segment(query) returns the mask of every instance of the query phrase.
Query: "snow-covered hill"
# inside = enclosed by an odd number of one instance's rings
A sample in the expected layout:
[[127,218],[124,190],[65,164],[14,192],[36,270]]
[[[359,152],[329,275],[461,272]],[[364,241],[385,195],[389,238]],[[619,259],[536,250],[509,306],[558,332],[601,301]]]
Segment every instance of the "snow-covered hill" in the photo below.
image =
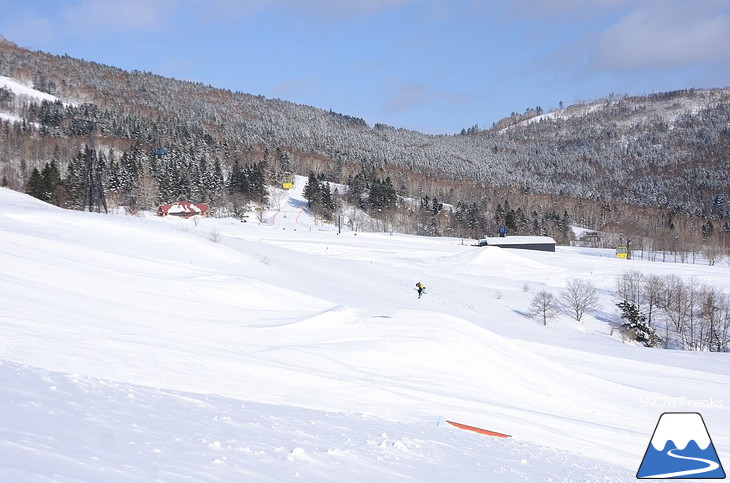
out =
[[[64,211],[15,192],[0,188],[0,478],[4,481],[292,481],[401,481],[632,481],[659,415],[669,409],[702,411],[720,457],[730,453],[730,371],[726,355],[652,350],[622,343],[610,330],[615,277],[630,268],[651,273],[672,273],[728,288],[728,268],[620,261],[605,251],[563,248],[554,253],[477,248],[462,240],[342,231],[315,223],[304,209],[300,182],[279,211],[246,220],[108,215]],[[535,290],[558,292],[570,278],[590,278],[602,290],[603,310],[579,324],[565,315],[546,327],[523,317]],[[511,434],[511,439],[496,439],[451,427],[445,419]],[[415,282],[427,285],[427,295],[417,300]]]
[[[13,122],[18,121],[22,121],[22,117],[16,112],[20,109],[20,106],[28,102],[32,102],[39,103],[43,101],[52,102],[61,100],[53,95],[46,93],[25,85],[15,79],[4,76],[0,76],[0,89],[5,89],[13,93],[16,98],[15,102],[11,105],[5,107],[9,110],[0,109],[0,119],[4,119]],[[67,101],[64,105],[72,105],[75,103]]]
[[55,102],[58,98],[52,95],[27,86],[12,78],[4,76],[0,76],[0,88],[4,88],[12,91],[15,95],[27,98],[32,99],[38,102],[42,101]]
[[[456,205],[475,202],[494,209],[507,201],[514,210],[522,209],[528,218],[543,220],[553,208],[520,199],[524,192],[555,197],[557,213],[567,210],[574,220],[596,228],[607,221],[601,213],[610,204],[612,220],[653,231],[658,216],[641,208],[663,206],[674,213],[673,225],[700,244],[702,222],[728,218],[727,168],[723,163],[730,151],[726,134],[730,110],[730,88],[697,89],[632,96],[618,94],[599,101],[581,102],[538,117],[539,105],[512,116],[486,130],[470,128],[461,135],[431,135],[378,123],[370,127],[364,120],[349,114],[164,77],[150,72],[130,71],[70,57],[30,51],[0,38],[0,61],[6,74],[15,75],[13,94],[30,86],[32,78],[66,102],[81,103],[67,108],[23,108],[22,96],[7,96],[0,106],[11,119],[31,123],[39,129],[10,129],[7,175],[11,188],[21,189],[22,167],[41,170],[58,144],[61,163],[70,161],[88,140],[89,121],[94,121],[97,146],[104,151],[112,148],[120,156],[139,140],[150,141],[140,146],[147,154],[160,143],[190,159],[220,159],[223,171],[229,173],[237,151],[253,148],[251,162],[261,162],[264,150],[278,148],[281,155],[290,157],[286,169],[303,174],[311,169],[354,174],[373,165],[382,167],[381,177],[391,176],[400,194],[421,200],[423,195]],[[581,214],[570,208],[581,199],[586,208]],[[436,182],[430,186],[416,181],[425,176]],[[148,163],[146,157],[137,152],[135,162]],[[701,214],[701,221],[687,219]],[[477,187],[487,187],[482,195]]]
[[[631,112],[627,112],[625,118],[619,124],[626,128],[638,126],[649,122],[653,119],[660,119],[669,126],[673,126],[677,120],[685,116],[694,116],[709,104],[717,102],[728,93],[728,89],[694,89],[691,96],[682,96],[677,93],[653,94],[648,97],[641,96],[632,98],[625,95],[588,102],[577,102],[573,105],[547,113],[532,116],[503,128],[499,129],[500,134],[519,126],[526,126],[548,120],[566,120],[584,118],[585,116],[609,110],[622,102],[634,102],[639,105]],[[652,101],[650,105],[641,102],[651,98]]]

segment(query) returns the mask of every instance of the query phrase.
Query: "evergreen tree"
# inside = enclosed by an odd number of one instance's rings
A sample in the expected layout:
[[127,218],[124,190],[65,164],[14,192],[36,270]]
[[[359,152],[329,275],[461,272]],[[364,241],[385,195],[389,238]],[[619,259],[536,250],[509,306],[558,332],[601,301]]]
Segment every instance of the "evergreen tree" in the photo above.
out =
[[266,187],[266,178],[265,173],[267,164],[264,160],[257,164],[248,166],[245,171],[245,175],[247,180],[248,190],[248,195],[250,199],[260,204],[264,204],[267,202],[268,194]]
[[370,191],[368,197],[368,205],[370,206],[372,214],[377,214],[394,209],[396,207],[397,195],[391,181],[390,177],[388,177],[384,180],[375,179],[370,186]]
[[321,186],[314,172],[310,171],[307,181],[303,189],[303,197],[307,200],[309,208],[313,210],[317,209],[321,204],[322,200]]
[[50,163],[46,163],[41,171],[36,168],[33,169],[28,184],[27,193],[36,198],[49,203],[53,203],[59,206],[65,203],[66,198],[65,191],[62,185],[62,180],[55,161],[51,161]]
[[443,203],[440,203],[435,197],[432,201],[431,212],[433,216],[435,216],[439,214],[443,209]]
[[64,181],[69,197],[69,206],[74,209],[83,209],[84,186],[85,161],[83,152],[78,152],[68,165]]
[[507,214],[509,211],[509,204],[505,199],[505,204],[503,207],[499,202],[497,205],[495,211],[495,221],[498,225],[505,224]]
[[417,227],[416,234],[423,236],[433,236],[431,217],[431,200],[429,196],[425,194],[421,197],[417,217]]
[[133,146],[131,150],[126,150],[122,155],[119,165],[119,186],[120,192],[126,195],[131,194],[133,188],[137,183],[139,175],[141,163],[143,162],[144,156],[142,156],[142,151],[138,143]]
[[532,226],[531,231],[533,235],[541,236],[545,236],[546,234],[542,221],[536,210],[533,210],[532,215],[531,213],[532,219]]
[[321,204],[320,213],[322,217],[329,221],[332,221],[335,210],[335,202],[332,194],[331,189],[329,182],[323,181],[320,182]]
[[107,173],[107,189],[111,192],[115,193],[120,194],[122,190],[122,185],[120,173],[120,167],[114,160],[110,160]]
[[51,202],[53,197],[53,194],[56,189],[61,183],[61,176],[55,161],[53,159],[50,163],[46,163],[41,174],[43,179],[44,197],[44,201]]
[[194,201],[201,202],[210,202],[211,198],[208,188],[209,184],[210,172],[206,157],[202,156],[197,164],[194,168],[192,183],[192,194]]
[[456,205],[456,209],[451,221],[452,232],[457,236],[467,237],[477,239],[482,238],[486,232],[486,222],[476,202],[472,202],[467,204],[459,200]]
[[383,205],[386,210],[392,210],[396,208],[397,202],[397,195],[395,189],[393,185],[390,177],[386,177],[385,181],[383,184]]
[[346,194],[346,200],[350,203],[364,209],[363,202],[363,197],[366,191],[366,181],[363,171],[354,176],[350,175],[347,180],[348,188]]
[[221,195],[221,191],[224,185],[224,177],[220,161],[217,157],[214,162],[213,169],[207,185],[207,189],[210,194],[212,203],[219,202]]
[[238,159],[235,159],[231,167],[231,171],[229,173],[227,183],[227,187],[229,194],[234,194],[241,193],[245,191],[245,179],[241,168]]
[[40,200],[44,200],[45,194],[45,188],[43,178],[40,172],[37,168],[33,168],[28,183],[27,190],[27,194],[28,194]]
[[660,344],[661,340],[659,336],[655,333],[654,329],[647,324],[646,317],[638,308],[635,304],[624,299],[622,302],[616,304],[621,311],[621,318],[627,321],[620,326],[622,333],[626,334],[633,339],[647,347],[655,347]]
[[514,209],[510,209],[506,214],[504,223],[510,232],[517,233],[518,229],[516,219],[516,213]]

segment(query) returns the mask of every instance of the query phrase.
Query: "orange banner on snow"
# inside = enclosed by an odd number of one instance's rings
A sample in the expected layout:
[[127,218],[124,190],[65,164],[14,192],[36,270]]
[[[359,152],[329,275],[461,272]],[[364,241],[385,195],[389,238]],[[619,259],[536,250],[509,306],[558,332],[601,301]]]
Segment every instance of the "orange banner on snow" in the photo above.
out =
[[512,436],[502,433],[492,431],[480,428],[459,423],[447,420],[446,422],[458,428],[479,433],[496,437],[507,438]]

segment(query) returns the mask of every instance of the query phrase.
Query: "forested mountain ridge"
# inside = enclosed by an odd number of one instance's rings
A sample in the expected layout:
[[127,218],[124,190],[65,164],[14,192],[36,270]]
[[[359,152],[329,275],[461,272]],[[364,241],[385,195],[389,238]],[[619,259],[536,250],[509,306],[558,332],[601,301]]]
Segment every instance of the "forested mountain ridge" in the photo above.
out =
[[551,189],[538,184],[555,181],[553,173],[556,167],[564,166],[561,175],[573,180],[560,187],[573,196],[611,200],[651,206],[667,206],[689,210],[696,214],[717,213],[726,218],[728,211],[717,206],[718,197],[727,198],[730,172],[730,89],[694,89],[631,97],[615,96],[588,104],[578,104],[556,113],[536,117],[500,131],[503,135],[522,147],[516,166],[537,176],[530,176],[538,189]]
[[[281,172],[316,173],[329,180],[346,183],[363,170],[371,179],[390,177],[399,195],[435,203],[427,211],[441,211],[434,199],[455,204],[473,203],[484,219],[470,223],[475,232],[488,231],[508,203],[523,210],[523,232],[533,211],[538,215],[570,214],[571,219],[592,226],[621,221],[616,208],[619,204],[649,211],[648,217],[662,213],[655,226],[673,224],[672,217],[690,216],[722,223],[730,216],[730,103],[730,89],[696,89],[643,96],[615,96],[589,103],[579,103],[546,115],[540,108],[529,109],[522,115],[515,114],[483,131],[475,127],[454,135],[429,135],[379,124],[372,127],[359,118],[276,99],[230,91],[138,71],[130,72],[92,62],[27,50],[0,39],[0,73],[60,98],[56,103],[19,99],[6,91],[0,93],[0,109],[13,113],[20,119],[4,122],[4,147],[0,153],[0,166],[9,185],[28,182],[20,161],[33,168],[55,159],[63,172],[72,158],[82,151],[93,128],[98,147],[124,154],[135,145],[140,159],[160,172],[156,162],[188,166],[201,162],[218,163],[219,177],[228,178],[235,160],[243,166],[266,161],[268,172],[275,176]],[[148,153],[160,145],[169,149],[170,157],[159,161]],[[175,187],[157,198],[174,196]]]

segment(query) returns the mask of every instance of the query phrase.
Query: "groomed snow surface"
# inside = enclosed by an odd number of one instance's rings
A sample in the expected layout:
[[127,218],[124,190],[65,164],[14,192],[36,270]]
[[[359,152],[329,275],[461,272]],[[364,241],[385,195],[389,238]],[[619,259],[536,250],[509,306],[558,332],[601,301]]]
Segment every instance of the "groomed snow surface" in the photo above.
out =
[[[728,289],[729,267],[617,260],[610,251],[558,247],[555,253],[469,246],[474,240],[350,232],[317,223],[302,210],[301,179],[280,213],[266,212],[266,221],[109,215],[61,210],[5,188],[0,190],[0,481],[461,481],[465,482],[560,481],[633,481],[658,419],[664,411],[696,411],[702,414],[721,460],[730,460],[730,366],[727,355],[654,350],[623,343],[609,328],[616,312],[611,294],[617,276],[628,270],[677,275]],[[524,317],[534,293],[543,289],[557,294],[571,278],[588,278],[601,290],[602,310],[588,315],[581,324],[563,315],[545,326]],[[513,435],[507,440],[450,427],[445,419]],[[428,292],[418,300],[415,282],[425,283]]]

